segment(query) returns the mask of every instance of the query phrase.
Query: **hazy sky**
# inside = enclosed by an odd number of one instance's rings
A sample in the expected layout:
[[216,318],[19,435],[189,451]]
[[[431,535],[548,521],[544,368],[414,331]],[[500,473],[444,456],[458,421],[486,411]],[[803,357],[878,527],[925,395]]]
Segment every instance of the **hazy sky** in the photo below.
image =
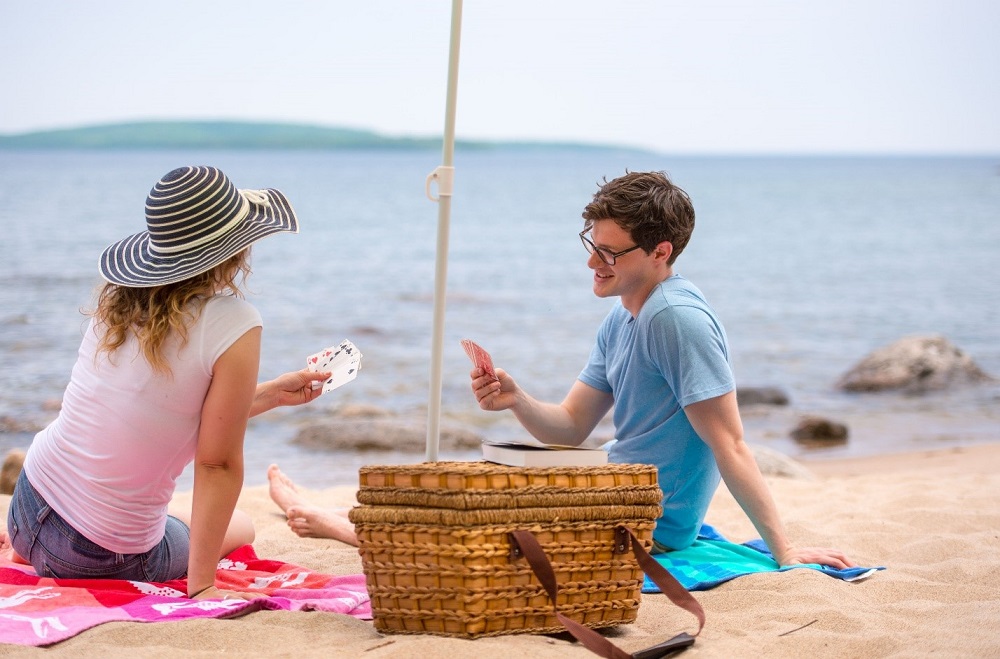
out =
[[[564,140],[622,144],[670,152],[914,152],[1000,153],[1000,3],[996,0],[661,0],[465,0],[457,120],[458,138]],[[370,129],[392,135],[439,135],[443,130],[450,13],[448,0],[316,0],[176,0],[165,4],[130,0],[10,0],[0,11],[0,133],[142,119],[228,119],[275,120]]]

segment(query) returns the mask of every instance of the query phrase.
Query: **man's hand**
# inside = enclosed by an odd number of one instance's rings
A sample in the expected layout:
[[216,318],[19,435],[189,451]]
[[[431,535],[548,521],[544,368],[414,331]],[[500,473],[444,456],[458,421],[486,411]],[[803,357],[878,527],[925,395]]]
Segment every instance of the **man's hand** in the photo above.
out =
[[779,556],[775,556],[775,560],[782,566],[787,566],[801,564],[817,564],[829,566],[838,569],[843,569],[858,566],[841,551],[834,549],[810,547],[804,547],[800,548],[790,547]]
[[250,412],[251,417],[280,406],[295,406],[311,402],[322,394],[322,386],[313,387],[314,382],[320,384],[331,376],[331,372],[314,372],[307,369],[303,369],[298,371],[286,373],[273,380],[258,385]]
[[512,377],[507,374],[503,369],[495,369],[497,377],[496,379],[486,373],[483,368],[477,367],[470,372],[472,390],[481,409],[488,411],[498,411],[508,409],[514,405],[516,398],[515,394],[517,387]]

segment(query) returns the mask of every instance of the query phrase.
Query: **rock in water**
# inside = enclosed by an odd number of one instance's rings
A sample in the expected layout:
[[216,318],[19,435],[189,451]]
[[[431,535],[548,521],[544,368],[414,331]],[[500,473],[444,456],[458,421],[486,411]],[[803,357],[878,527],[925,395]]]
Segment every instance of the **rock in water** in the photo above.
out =
[[915,392],[943,389],[953,384],[968,382],[979,382],[992,379],[979,368],[967,354],[941,336],[913,336],[903,338],[870,354],[848,371],[838,382],[838,386],[846,391],[865,392],[899,389]]
[[739,406],[762,405],[785,406],[789,404],[789,397],[783,390],[777,387],[739,387],[737,390],[737,398]]
[[[292,443],[313,450],[338,451],[393,451],[418,453],[426,449],[426,431],[422,419],[376,418],[360,416],[334,419],[328,422],[312,424],[299,430]],[[474,450],[481,446],[483,437],[463,428],[441,427],[439,438],[441,450],[465,451]]]
[[825,418],[812,416],[802,419],[791,432],[791,436],[799,443],[809,446],[827,446],[843,444],[847,442],[848,432],[846,425]]

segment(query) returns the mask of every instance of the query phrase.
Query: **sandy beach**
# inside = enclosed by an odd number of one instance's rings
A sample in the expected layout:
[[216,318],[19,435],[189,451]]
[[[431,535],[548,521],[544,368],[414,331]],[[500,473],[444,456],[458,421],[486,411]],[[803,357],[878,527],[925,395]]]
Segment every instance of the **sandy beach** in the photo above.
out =
[[[767,477],[791,535],[797,543],[838,546],[861,564],[889,568],[862,582],[846,583],[810,570],[745,576],[695,595],[706,611],[707,623],[697,642],[683,657],[989,657],[1000,653],[1000,444],[982,446],[869,458],[804,463],[814,478]],[[381,635],[368,622],[326,613],[261,611],[234,619],[151,624],[107,623],[43,650],[0,645],[0,656],[49,655],[53,656],[152,657],[201,656],[390,657],[594,657],[567,637],[517,635],[470,640],[430,636]],[[263,486],[245,489],[239,506],[253,515],[258,531],[255,549],[261,557],[277,559],[331,574],[361,573],[361,562],[356,549],[331,540],[298,538],[289,529]],[[624,650],[637,651],[692,627],[692,618],[661,595],[645,595],[637,622],[605,633]],[[727,490],[720,487],[706,520],[734,541],[742,542],[757,535]],[[317,504],[349,507],[354,501],[354,487],[342,486],[305,492]],[[5,516],[10,497],[0,497],[0,508]]]

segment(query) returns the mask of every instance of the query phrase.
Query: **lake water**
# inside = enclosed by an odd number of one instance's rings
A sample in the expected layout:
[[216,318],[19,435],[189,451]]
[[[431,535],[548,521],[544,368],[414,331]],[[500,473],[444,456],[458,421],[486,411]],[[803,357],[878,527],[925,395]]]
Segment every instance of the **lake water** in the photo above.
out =
[[[595,330],[612,302],[593,297],[585,253],[577,239],[582,209],[602,178],[642,169],[663,169],[693,197],[698,228],[676,268],[702,289],[727,326],[739,386],[779,386],[792,398],[789,407],[744,410],[747,439],[796,456],[845,456],[964,445],[1000,439],[1000,388],[992,384],[915,397],[900,394],[850,395],[835,390],[836,379],[867,353],[908,334],[941,334],[953,341],[989,373],[1000,377],[1000,158],[688,157],[605,151],[459,151],[450,235],[441,423],[463,425],[492,438],[520,433],[510,415],[480,412],[467,388],[469,364],[458,341],[475,338],[531,393],[542,399],[561,400],[588,357]],[[335,415],[344,404],[364,404],[402,414],[425,415],[430,369],[437,207],[424,196],[424,179],[441,161],[437,152],[38,152],[0,152],[0,417],[6,417],[0,451],[30,443],[34,427],[50,421],[68,377],[96,283],[96,259],[107,243],[142,229],[145,194],[160,176],[183,163],[219,165],[241,187],[277,187],[288,195],[301,218],[301,234],[272,237],[255,246],[250,298],[264,317],[262,379],[299,368],[310,353],[349,337],[365,355],[357,380],[305,408],[283,409],[252,421],[247,440],[247,484],[263,484],[266,465],[274,460],[307,487],[355,482],[361,464],[421,461],[424,455],[311,453],[290,443],[300,426]],[[794,444],[787,432],[804,414],[821,414],[849,425],[849,444],[817,453]]]

